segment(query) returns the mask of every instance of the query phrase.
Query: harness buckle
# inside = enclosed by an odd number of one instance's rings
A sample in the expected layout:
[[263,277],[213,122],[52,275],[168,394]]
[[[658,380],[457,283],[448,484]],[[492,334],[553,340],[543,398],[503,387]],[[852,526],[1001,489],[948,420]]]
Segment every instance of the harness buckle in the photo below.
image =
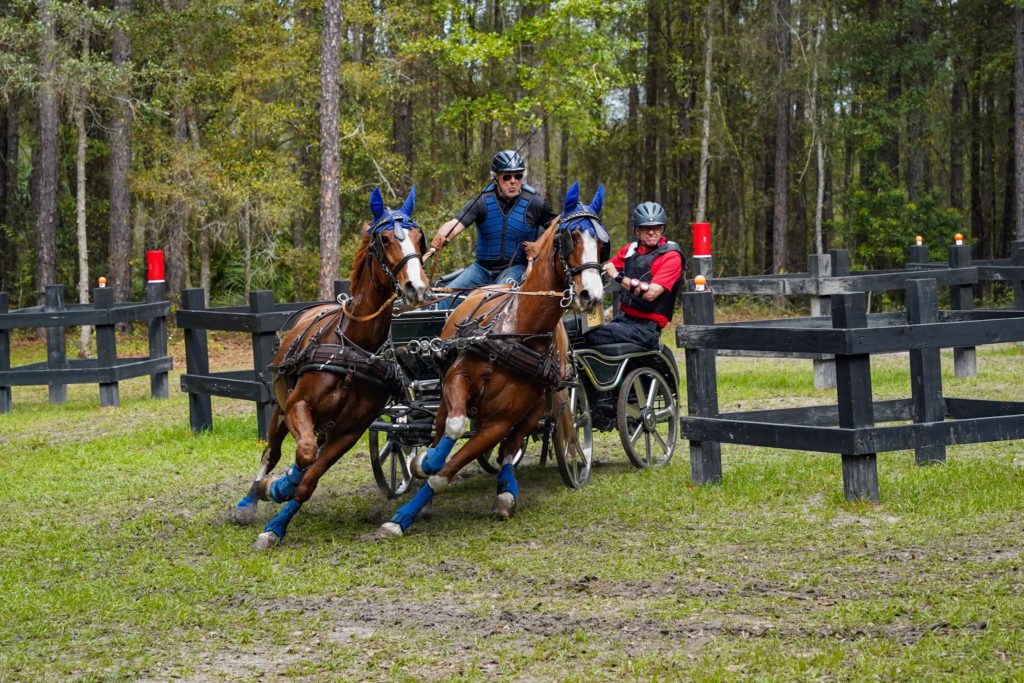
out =
[[353,298],[349,294],[342,292],[337,295],[336,299],[337,303],[343,306],[347,305],[347,303]]

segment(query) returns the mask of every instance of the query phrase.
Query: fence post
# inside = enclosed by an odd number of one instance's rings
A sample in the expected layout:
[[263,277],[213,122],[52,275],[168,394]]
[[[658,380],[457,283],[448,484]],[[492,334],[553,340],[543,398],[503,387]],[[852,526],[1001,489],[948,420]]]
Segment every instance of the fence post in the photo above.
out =
[[[273,362],[277,339],[276,331],[258,331],[252,333],[252,340],[254,367],[254,381],[265,384],[264,371]],[[273,292],[264,290],[249,292],[249,306],[252,313],[257,315],[272,312],[274,303]],[[267,440],[268,429],[275,405],[274,401],[266,402],[257,401],[257,418],[259,439]]]
[[[956,377],[961,378],[972,377],[977,374],[976,347],[960,347],[954,349],[954,372]],[[950,309],[955,310],[970,310],[974,309],[973,300],[973,284],[953,285],[949,286],[950,296]],[[970,245],[955,245],[948,246],[948,256],[950,268],[957,268],[970,267],[972,263]]]
[[[112,288],[94,288],[93,293],[94,309],[98,312],[102,310],[107,310],[107,321],[96,325],[97,368],[113,368],[116,360],[116,332],[114,324],[110,317],[114,302],[114,293]],[[103,383],[99,384],[100,407],[119,406],[119,390],[117,382]]]
[[[813,363],[813,376],[814,388],[821,390],[836,387],[835,362],[834,358],[822,359],[814,358]],[[810,277],[820,280],[831,276],[832,258],[830,254],[810,254],[808,261],[808,269]],[[829,296],[812,295],[810,299],[810,315],[816,317],[831,316],[831,304]]]
[[[65,328],[61,325],[59,326],[46,328],[47,344],[47,369],[52,370],[62,370],[68,368],[66,352]],[[63,291],[63,285],[46,285],[44,297],[44,312],[64,312]],[[49,403],[54,404],[62,404],[66,402],[67,396],[67,385],[51,379],[48,383]]]
[[920,244],[914,244],[909,247],[907,264],[912,265],[925,264],[929,263],[930,257],[927,245],[922,243]]
[[[148,338],[149,358],[153,359],[167,356],[167,319],[165,315],[158,315],[150,319],[148,326]],[[151,397],[158,399],[167,399],[169,395],[169,381],[167,372],[151,373]],[[166,286],[164,282],[149,282],[146,286],[146,302],[151,303],[158,303],[166,300]]]
[[[913,418],[914,423],[942,422],[946,418],[942,392],[940,348],[910,349],[910,370],[912,394]],[[938,322],[938,306],[937,283],[936,279],[914,279],[906,282],[908,322],[912,325]],[[915,458],[918,465],[946,462],[946,448],[943,444],[938,446],[919,447],[915,449]]]
[[851,271],[851,260],[847,249],[833,249],[828,252],[831,260],[831,276],[836,277],[850,276]]
[[[836,368],[839,426],[843,428],[868,427],[874,425],[870,359],[868,354],[837,354]],[[848,501],[862,501],[879,502],[879,495],[876,454],[844,454],[842,460],[844,495]],[[832,313],[833,327],[838,329],[861,328],[867,327],[866,295],[863,291],[832,296]]]
[[[207,333],[206,329],[197,329],[185,328],[184,333],[186,356],[186,370],[189,375],[209,376],[209,363]],[[193,433],[213,430],[211,400],[209,395],[189,392],[190,429]],[[200,288],[183,290],[181,308],[188,310],[202,310],[206,308],[204,290]]]
[[[10,370],[10,330],[5,328],[0,330],[0,371],[5,371]],[[4,414],[12,411],[12,400],[11,387],[7,386],[0,386],[0,414]],[[9,295],[5,292],[0,292],[0,315],[9,313]]]
[[[700,417],[716,417],[718,412],[716,364],[716,350],[686,348],[685,355],[688,415]],[[721,482],[722,475],[721,458],[721,443],[690,441],[691,480],[694,486]],[[691,325],[714,325],[713,293],[709,291],[699,292],[686,292],[682,295],[684,324]]]
[[[1013,306],[1014,310],[1024,310],[1024,278],[1018,277],[1014,278],[1012,283],[1013,289]],[[1011,265],[1017,267],[1024,267],[1024,241],[1013,241],[1010,245],[1010,249]]]

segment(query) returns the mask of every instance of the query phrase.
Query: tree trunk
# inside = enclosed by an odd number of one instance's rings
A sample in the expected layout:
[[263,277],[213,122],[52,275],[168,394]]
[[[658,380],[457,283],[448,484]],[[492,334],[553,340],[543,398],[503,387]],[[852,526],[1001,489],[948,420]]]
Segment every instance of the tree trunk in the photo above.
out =
[[12,267],[11,260],[13,249],[8,237],[8,232],[10,228],[9,218],[10,212],[8,207],[13,198],[8,191],[10,176],[14,174],[14,168],[10,166],[8,151],[9,129],[9,111],[12,105],[8,103],[0,103],[0,292],[11,292],[10,280]]
[[39,135],[39,164],[36,169],[38,194],[36,223],[37,241],[37,280],[38,292],[42,292],[47,284],[57,284],[56,273],[57,176],[58,172],[58,105],[55,87],[56,29],[54,13],[49,0],[39,0],[38,5],[43,31],[39,62],[38,113]]
[[1024,240],[1024,11],[1019,1],[1014,6],[1014,46],[1015,58],[1014,81],[1014,117],[1015,181],[1013,194],[1015,211],[1014,222],[1014,234],[1016,240]]
[[816,188],[814,230],[814,248],[816,254],[824,254],[822,230],[824,203],[825,179],[825,155],[823,139],[823,132],[817,104],[819,96],[818,88],[819,84],[819,71],[821,55],[821,44],[825,26],[823,13],[818,19],[815,34],[812,58],[812,79],[809,100],[812,137],[816,160]]
[[[568,186],[567,182],[568,178],[569,154],[569,142],[570,138],[568,130],[563,127],[561,131],[559,158],[559,186],[558,201],[564,201]],[[554,202],[552,204],[557,211],[562,207],[556,206]],[[630,164],[631,170],[634,166]]]
[[[640,202],[640,179],[638,171],[640,146],[639,141],[639,86],[633,82],[628,89],[627,138],[627,155],[632,161],[626,164],[627,211],[631,212],[634,207]],[[563,179],[561,196],[565,196],[566,184],[567,180]],[[567,172],[567,163],[563,170],[563,177]],[[563,143],[567,134],[563,129]]]
[[975,92],[970,92],[970,124],[967,128],[970,133],[970,218],[971,232],[976,239],[984,235],[985,225],[982,194],[981,154],[982,150],[982,129],[980,108],[981,93],[976,90],[981,86],[975,86]]
[[705,222],[709,165],[710,161],[709,148],[711,117],[711,110],[710,105],[712,89],[713,39],[714,0],[709,0],[707,7],[705,52],[704,67],[704,94],[702,106],[702,125],[697,205],[695,222]]
[[963,110],[966,93],[966,82],[959,65],[959,60],[955,60],[950,105],[951,112],[950,129],[950,166],[949,189],[949,206],[963,211],[964,201],[964,165],[963,160],[965,135]]
[[[906,186],[910,200],[915,201],[928,191],[927,182],[927,145],[924,139],[927,122],[925,116],[925,95],[928,84],[927,67],[921,64],[911,67],[912,94],[911,105],[907,114],[906,142],[908,159],[906,177]],[[924,50],[924,46],[927,38],[922,5],[910,3],[912,14],[909,24],[909,40],[911,49],[920,52]]]
[[[18,190],[18,176],[20,136],[20,118],[19,113],[21,100],[12,96],[7,102],[6,120],[7,126],[4,147],[3,164],[6,170],[6,201],[0,207],[0,224],[6,224],[9,235],[13,235],[22,215],[21,206]],[[16,257],[13,247],[0,252],[0,285],[0,291],[12,291]]]
[[211,283],[211,247],[209,235],[209,227],[204,225],[200,227],[198,236],[199,240],[200,274],[200,287],[204,290],[205,304],[209,306]]
[[393,108],[393,128],[394,151],[405,160],[401,181],[404,186],[411,185],[414,161],[413,128],[413,101],[411,95],[407,92],[402,92],[396,98]]
[[660,83],[658,66],[661,58],[659,50],[660,43],[659,36],[660,27],[659,0],[649,0],[647,7],[647,58],[645,82],[645,104],[644,115],[645,129],[643,149],[641,157],[634,161],[642,168],[641,181],[641,196],[648,200],[654,197],[657,184],[657,161],[659,128],[658,123],[658,94]]
[[321,102],[320,125],[321,159],[320,200],[320,249],[321,253],[318,283],[318,294],[321,300],[331,300],[333,292],[333,281],[337,278],[339,267],[339,257],[338,244],[340,232],[339,175],[339,139],[338,135],[340,87],[339,80],[341,0],[325,0],[323,9],[324,23],[321,50]]
[[777,123],[776,127],[773,208],[772,268],[774,273],[781,273],[785,267],[786,249],[786,236],[788,217],[788,169],[790,133],[789,124],[789,96],[786,82],[790,53],[790,31],[788,22],[789,8],[789,0],[776,0],[777,44],[779,52],[777,106]]
[[[129,299],[131,291],[131,279],[130,262],[132,252],[131,209],[129,186],[129,174],[131,163],[131,111],[129,103],[130,91],[127,65],[131,55],[131,43],[129,37],[120,25],[115,25],[113,32],[112,60],[121,77],[123,85],[114,100],[110,139],[110,224],[109,279],[114,290],[115,301],[123,302]],[[115,9],[121,22],[127,21],[132,9],[132,0],[116,0]]]
[[[76,174],[76,213],[79,278],[78,283],[79,303],[89,304],[90,276],[89,272],[86,212],[86,170],[87,136],[85,113],[85,98],[84,93],[76,104],[74,115],[77,133]],[[91,327],[83,324],[80,328],[79,345],[79,357],[84,358],[88,355],[91,336]],[[88,36],[84,41],[83,52],[88,53]]]
[[439,171],[441,140],[441,127],[439,121],[441,107],[440,103],[439,80],[438,68],[436,62],[431,65],[430,114],[430,148],[431,170],[431,204],[435,206],[440,204],[442,196],[441,178]]

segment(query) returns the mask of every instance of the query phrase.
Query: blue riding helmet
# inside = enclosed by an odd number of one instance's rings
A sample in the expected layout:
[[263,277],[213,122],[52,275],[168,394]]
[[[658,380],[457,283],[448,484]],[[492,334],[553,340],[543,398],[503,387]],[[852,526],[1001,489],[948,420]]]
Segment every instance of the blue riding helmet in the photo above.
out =
[[491,165],[491,169],[494,173],[513,172],[520,172],[525,171],[525,163],[521,155],[517,152],[513,150],[502,150],[493,157]]

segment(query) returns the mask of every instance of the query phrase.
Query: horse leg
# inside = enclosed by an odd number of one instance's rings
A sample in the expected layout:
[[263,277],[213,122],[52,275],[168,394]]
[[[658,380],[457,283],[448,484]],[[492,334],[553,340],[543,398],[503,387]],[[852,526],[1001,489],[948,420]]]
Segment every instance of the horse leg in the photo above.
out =
[[417,458],[414,464],[415,474],[422,479],[441,471],[456,441],[464,435],[468,424],[466,405],[469,389],[468,379],[464,374],[454,373],[451,379],[444,384],[442,401],[435,422],[435,444],[428,448],[424,456]]
[[255,550],[263,550],[271,548],[282,540],[292,519],[302,506],[311,496],[323,474],[346,452],[355,444],[361,433],[344,433],[338,439],[326,441],[315,461],[304,471],[293,492],[293,498],[285,503],[279,512],[266,526],[253,545]]
[[289,467],[285,474],[271,479],[263,478],[257,482],[257,494],[261,500],[272,500],[279,503],[289,501],[293,498],[295,491],[302,479],[305,471],[316,459],[318,446],[314,430],[314,420],[308,402],[298,401],[289,407],[285,418],[289,429],[295,437],[296,442],[295,463]]
[[510,519],[516,512],[518,493],[518,486],[515,474],[515,467],[512,462],[514,456],[547,409],[546,402],[540,401],[537,406],[521,421],[503,441],[499,458],[501,465],[498,477],[496,498],[493,513],[501,519]]
[[508,430],[508,424],[503,421],[498,421],[478,430],[443,467],[437,474],[431,475],[418,491],[414,498],[397,510],[393,518],[378,529],[377,536],[383,538],[402,536],[422,509],[432,500],[435,494],[444,490],[460,470],[496,444]]
[[234,523],[240,525],[247,525],[253,523],[255,519],[259,497],[258,490],[260,482],[271,472],[281,458],[281,446],[288,433],[280,407],[275,407],[268,429],[268,442],[262,454],[260,468],[256,478],[252,483],[247,494],[239,501],[231,513],[230,520]]

